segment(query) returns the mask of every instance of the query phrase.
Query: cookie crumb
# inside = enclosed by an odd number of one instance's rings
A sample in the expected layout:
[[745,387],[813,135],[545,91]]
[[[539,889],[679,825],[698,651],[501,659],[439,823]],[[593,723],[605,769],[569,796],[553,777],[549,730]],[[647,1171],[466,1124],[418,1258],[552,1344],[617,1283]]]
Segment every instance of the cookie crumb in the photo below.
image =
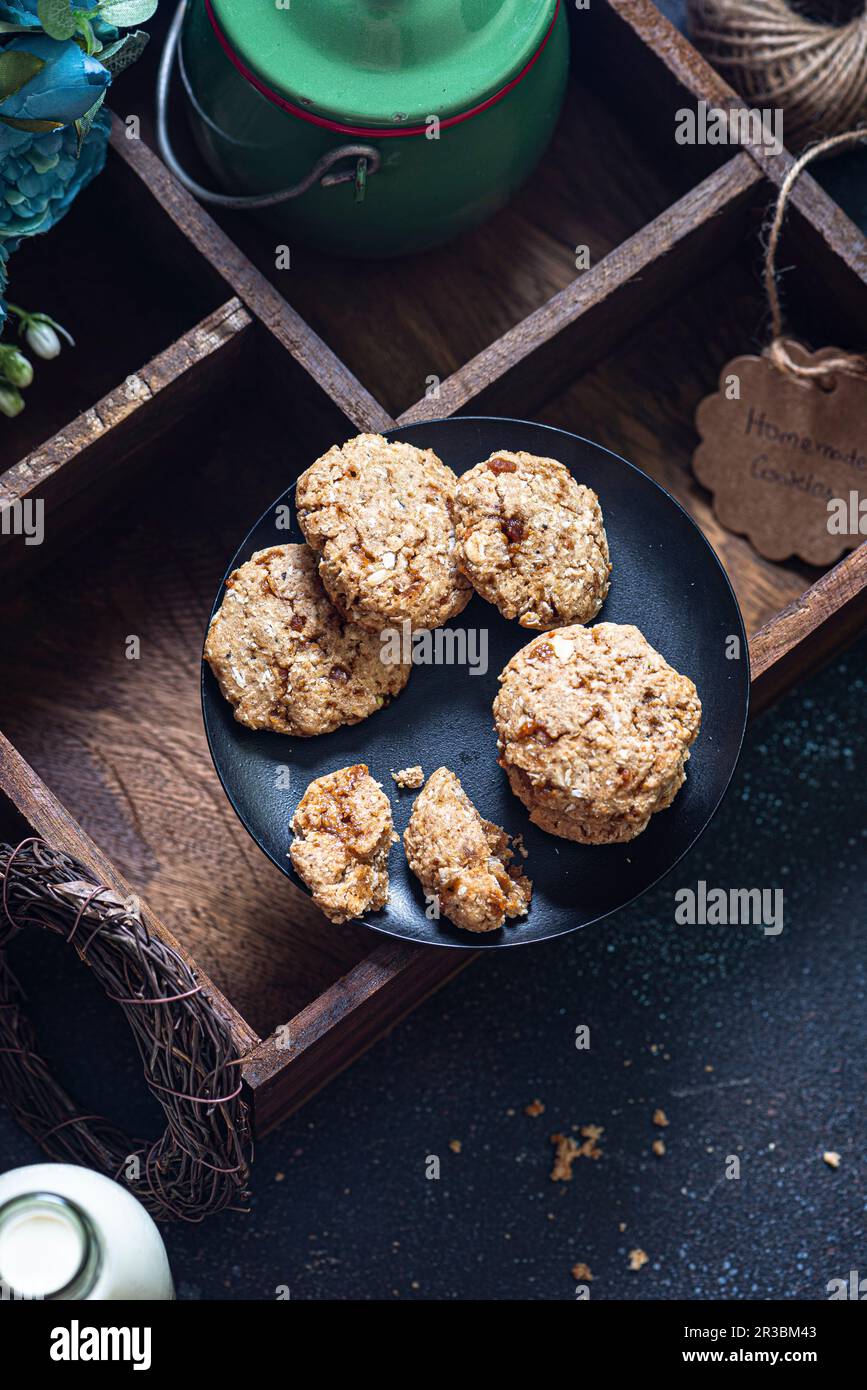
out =
[[669,1122],[665,1113],[661,1108],[657,1108],[654,1112],[652,1118],[653,1124],[659,1127],[668,1127]]
[[554,1161],[550,1176],[551,1181],[572,1181],[572,1165],[579,1155],[580,1148],[571,1137],[557,1133],[550,1136],[551,1143],[555,1145]]
[[544,1113],[545,1109],[545,1105],[537,1098],[524,1107],[524,1113],[530,1117],[536,1117]]
[[654,1154],[659,1157],[665,1156],[666,1148],[664,1141],[661,1139],[655,1139],[651,1147]]
[[396,771],[392,770],[391,775],[397,786],[402,789],[417,789],[421,787],[426,779],[421,765],[416,765]]
[[581,1127],[580,1131],[585,1141],[579,1145],[572,1137],[558,1133],[550,1135],[550,1142],[555,1145],[554,1161],[550,1177],[552,1181],[571,1181],[573,1164],[577,1158],[582,1157],[596,1160],[602,1156],[602,1151],[596,1142],[604,1131],[602,1127],[587,1125]]
[[640,1247],[629,1251],[629,1268],[633,1271],[638,1271],[649,1262],[649,1257]]
[[571,1273],[576,1282],[593,1282],[593,1277],[592,1272],[587,1264],[583,1262],[578,1262],[572,1268]]
[[449,1141],[449,1147],[452,1152],[459,1155],[462,1151],[462,1142],[456,1138]]
[[841,1155],[834,1151],[825,1151],[822,1156],[826,1165],[834,1169],[839,1167],[841,1159]]

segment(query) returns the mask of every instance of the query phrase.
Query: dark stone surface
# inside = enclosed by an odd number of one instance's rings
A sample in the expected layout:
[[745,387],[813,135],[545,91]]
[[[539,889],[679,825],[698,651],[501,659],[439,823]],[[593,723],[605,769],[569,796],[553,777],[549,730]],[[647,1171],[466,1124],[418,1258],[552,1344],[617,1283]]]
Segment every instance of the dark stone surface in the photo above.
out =
[[[731,793],[704,839],[659,888],[613,920],[527,951],[490,952],[257,1148],[252,1212],[166,1232],[181,1299],[272,1299],[284,1284],[295,1299],[571,1299],[577,1260],[591,1265],[593,1298],[622,1300],[671,1298],[824,1299],[827,1281],[867,1267],[864,1226],[867,1173],[864,1139],[865,885],[865,639],[861,644],[770,712],[751,729]],[[52,1055],[73,1057],[77,1094],[131,1123],[155,1126],[122,1021],[76,969],[59,1008],[56,975],[66,964],[40,944],[36,954],[16,953]],[[775,937],[754,926],[676,926],[674,893],[703,879],[711,886],[783,889],[785,929]],[[590,1123],[604,1127],[599,1161],[578,1158],[571,1183],[552,1183],[550,1133]],[[38,1153],[0,1109],[0,1169],[38,1160]],[[651,1257],[640,1273],[628,1270],[628,1252],[639,1246]],[[575,1027],[591,1026],[590,1051],[575,1049]],[[741,1180],[725,1179],[726,1155],[740,1158]],[[429,1154],[441,1159],[440,1180],[424,1177]],[[523,1114],[535,1096],[547,1107],[538,1119]],[[841,1153],[838,1171],[822,1162],[825,1149]],[[670,1119],[664,1131],[651,1122],[656,1106]],[[50,1000],[37,985],[51,965]],[[658,1136],[667,1144],[663,1158],[650,1151]]]

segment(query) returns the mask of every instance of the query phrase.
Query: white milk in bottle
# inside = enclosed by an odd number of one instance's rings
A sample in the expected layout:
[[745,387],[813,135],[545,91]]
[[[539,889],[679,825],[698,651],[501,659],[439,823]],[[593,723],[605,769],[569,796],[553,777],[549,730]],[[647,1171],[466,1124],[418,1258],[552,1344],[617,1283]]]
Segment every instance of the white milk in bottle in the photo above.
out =
[[169,1300],[175,1296],[164,1244],[154,1221],[129,1190],[105,1176],[80,1166],[48,1163],[13,1170],[0,1176],[0,1296],[6,1298],[69,1300]]

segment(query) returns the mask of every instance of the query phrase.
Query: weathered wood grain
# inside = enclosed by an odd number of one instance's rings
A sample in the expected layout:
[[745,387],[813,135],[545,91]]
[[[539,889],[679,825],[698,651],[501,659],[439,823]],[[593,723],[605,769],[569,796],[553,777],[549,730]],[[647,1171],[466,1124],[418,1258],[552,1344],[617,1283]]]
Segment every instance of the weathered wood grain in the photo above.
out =
[[647,87],[658,94],[663,85],[663,72],[670,75],[682,93],[715,105],[723,106],[737,95],[734,90],[650,0],[606,0],[596,18],[600,42],[596,52],[607,60],[599,64],[609,81],[615,65],[625,72],[629,53],[633,56],[634,65],[642,71],[642,82],[622,85],[638,90],[648,116],[652,118]]
[[[219,219],[280,292],[340,355],[393,415],[424,395],[429,377],[444,381],[470,358],[570,284],[575,275],[576,247],[587,246],[593,265],[665,208],[681,193],[679,169],[650,158],[639,127],[624,120],[619,106],[576,82],[570,89],[563,118],[549,150],[536,173],[512,203],[488,223],[449,245],[417,255],[388,261],[356,261],[322,256],[313,248],[293,243],[291,270],[274,269],[274,233],[239,214]],[[449,409],[441,400],[439,415]]]
[[734,259],[688,289],[664,311],[630,334],[616,350],[580,376],[564,391],[545,403],[538,413],[540,420],[588,437],[626,457],[672,493],[700,525],[726,569],[742,607],[748,632],[754,632],[805,590],[820,572],[796,561],[776,565],[758,555],[747,540],[724,528],[714,514],[711,496],[692,474],[691,459],[698,440],[694,422],[695,410],[702,398],[716,390],[722,366],[738,353],[758,347],[764,321],[764,304],[750,264]]
[[867,546],[865,542],[828,572],[757,632],[750,640],[752,687],[751,705],[754,714],[766,708],[796,683],[824,664],[831,656],[854,640],[867,627]]
[[[134,895],[134,890],[106,855],[92,840],[4,736],[0,732],[0,793],[10,801],[36,835],[43,837],[55,848],[72,855],[102,882],[125,899]],[[168,944],[195,970],[197,979],[218,1015],[226,1022],[241,1055],[259,1043],[256,1034],[197,964],[187,950],[159,920],[139,896],[142,918],[150,931]]]
[[312,382],[361,430],[387,429],[391,422],[386,412],[321,337],[317,335],[178,182],[142,140],[128,140],[123,123],[114,116],[110,147],[133,177],[128,181],[130,198],[137,191],[134,203],[150,223],[168,216],[203,258],[211,265],[290,356],[306,372]]
[[608,352],[672,298],[730,254],[743,229],[743,215],[760,182],[760,173],[743,152],[650,223],[447,379],[434,399],[421,399],[400,417],[401,424],[452,414],[472,406],[474,413],[529,413]]
[[128,376],[125,381],[48,442],[0,475],[0,509],[25,498],[40,499],[45,509],[45,540],[41,546],[27,546],[20,535],[0,533],[0,576],[30,578],[56,551],[57,542],[71,535],[79,539],[83,527],[96,524],[106,495],[122,494],[133,485],[133,471],[152,460],[161,440],[213,394],[221,391],[239,370],[241,355],[252,326],[251,317],[236,298],[222,305],[150,362]]

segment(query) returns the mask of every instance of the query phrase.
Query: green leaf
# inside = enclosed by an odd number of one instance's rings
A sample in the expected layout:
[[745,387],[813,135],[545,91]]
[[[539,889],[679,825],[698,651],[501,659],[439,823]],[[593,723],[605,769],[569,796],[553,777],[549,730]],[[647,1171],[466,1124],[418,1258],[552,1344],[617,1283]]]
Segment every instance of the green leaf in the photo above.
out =
[[24,86],[45,67],[45,60],[27,52],[7,50],[0,52],[0,102],[4,101]]
[[84,50],[88,56],[93,56],[100,45],[89,19],[86,15],[79,15],[77,18],[77,30],[84,44]]
[[158,0],[108,0],[100,10],[100,16],[109,23],[119,27],[129,27],[146,22],[153,16],[157,8]]
[[63,122],[47,119],[43,120],[35,119],[22,119],[4,115],[0,112],[0,122],[16,130],[34,133],[46,133],[63,128]]
[[98,54],[99,62],[115,77],[138,59],[149,41],[149,36],[146,31],[137,30],[120,38]]
[[77,154],[80,155],[83,144],[92,127],[94,121],[105,99],[107,91],[103,90],[95,102],[82,117],[74,121],[78,139]]
[[68,40],[76,31],[77,23],[72,11],[70,0],[38,0],[37,11],[39,20],[46,33],[52,38],[59,40]]

